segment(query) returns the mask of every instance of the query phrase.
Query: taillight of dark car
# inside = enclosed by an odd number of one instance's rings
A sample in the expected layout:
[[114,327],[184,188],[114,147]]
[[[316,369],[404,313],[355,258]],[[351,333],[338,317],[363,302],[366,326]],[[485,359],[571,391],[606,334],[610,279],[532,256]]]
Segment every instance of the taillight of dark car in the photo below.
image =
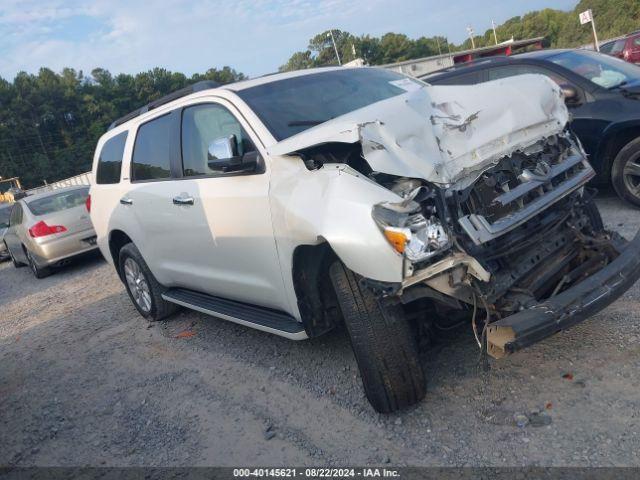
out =
[[31,237],[36,238],[47,236],[52,234],[61,233],[67,231],[66,227],[59,225],[55,225],[51,226],[43,221],[39,221],[28,230]]
[[87,211],[90,212],[91,210],[91,195],[89,194],[86,199],[85,204]]

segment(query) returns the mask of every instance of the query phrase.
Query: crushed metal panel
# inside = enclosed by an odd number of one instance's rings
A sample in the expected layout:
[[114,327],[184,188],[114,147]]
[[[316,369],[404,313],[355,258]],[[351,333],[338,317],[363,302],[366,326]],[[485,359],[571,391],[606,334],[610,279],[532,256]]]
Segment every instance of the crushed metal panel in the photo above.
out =
[[505,156],[517,150],[529,148],[542,138],[560,133],[568,120],[568,113],[558,86],[543,75],[522,75],[471,86],[429,86],[388,99],[349,113],[300,133],[269,147],[268,152],[273,155],[286,155],[316,145],[333,142],[361,143],[364,157],[374,171],[404,177],[421,178],[436,184],[449,186],[461,182],[468,185],[484,170]]
[[460,252],[456,252],[441,260],[425,268],[414,273],[414,275],[404,280],[403,287],[408,287],[414,284],[422,282],[459,266],[466,267],[467,272],[479,280],[485,282],[490,280],[491,274],[474,258],[466,254]]

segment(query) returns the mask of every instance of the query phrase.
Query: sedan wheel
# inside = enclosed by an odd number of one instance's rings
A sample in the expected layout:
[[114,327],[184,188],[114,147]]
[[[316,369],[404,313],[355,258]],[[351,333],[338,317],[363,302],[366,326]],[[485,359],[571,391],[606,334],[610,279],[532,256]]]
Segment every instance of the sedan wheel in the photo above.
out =
[[26,250],[26,254],[29,266],[32,272],[36,278],[40,279],[45,277],[51,274],[50,268],[44,267],[39,267],[35,261],[30,251]]
[[126,281],[132,296],[138,307],[145,313],[149,313],[151,309],[151,292],[147,281],[139,265],[133,258],[129,257],[124,261],[124,271]]
[[614,160],[612,167],[612,183],[619,196],[636,206],[640,207],[640,137],[627,144],[619,153]]
[[640,198],[640,152],[637,152],[633,157],[629,159],[624,167],[623,174],[624,183],[627,190],[636,197]]
[[9,256],[15,268],[19,268],[24,266],[25,265],[21,263],[16,260],[8,246],[5,241],[5,247],[9,254]]

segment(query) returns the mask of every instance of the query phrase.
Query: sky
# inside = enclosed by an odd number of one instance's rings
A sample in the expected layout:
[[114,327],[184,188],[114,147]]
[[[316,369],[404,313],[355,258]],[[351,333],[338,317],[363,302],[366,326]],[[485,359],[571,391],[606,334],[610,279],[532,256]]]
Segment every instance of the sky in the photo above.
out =
[[470,24],[479,35],[491,27],[492,19],[498,24],[514,16],[545,7],[568,10],[574,7],[578,0],[494,0],[485,2],[476,0],[169,0],[162,1],[108,0],[0,0],[0,76],[11,81],[18,71],[37,72],[41,66],[58,71],[70,66],[87,74],[94,68],[103,67],[114,73],[137,73],[157,66],[189,74],[227,65],[252,77],[275,71],[294,51],[303,50],[314,35],[331,28],[344,30],[356,35],[363,34],[378,36],[388,32],[404,33],[411,37],[441,35],[458,44],[466,37],[466,27]]

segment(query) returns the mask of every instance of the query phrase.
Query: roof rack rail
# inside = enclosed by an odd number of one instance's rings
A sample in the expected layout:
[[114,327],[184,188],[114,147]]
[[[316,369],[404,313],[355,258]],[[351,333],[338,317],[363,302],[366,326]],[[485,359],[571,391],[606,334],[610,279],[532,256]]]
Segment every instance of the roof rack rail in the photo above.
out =
[[151,110],[192,93],[219,87],[220,83],[209,80],[203,80],[178,90],[151,102],[146,105],[131,112],[117,119],[111,123],[108,129],[109,130]]

